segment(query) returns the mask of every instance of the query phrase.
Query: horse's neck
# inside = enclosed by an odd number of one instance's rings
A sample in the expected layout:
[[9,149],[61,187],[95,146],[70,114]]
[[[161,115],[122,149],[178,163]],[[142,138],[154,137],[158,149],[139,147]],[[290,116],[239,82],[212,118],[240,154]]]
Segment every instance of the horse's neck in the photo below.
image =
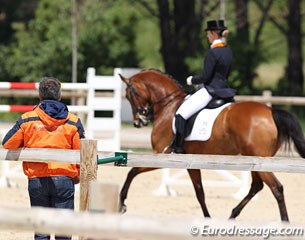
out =
[[164,101],[154,105],[154,116],[158,118],[162,118],[162,116],[167,116],[171,118],[174,116],[176,111],[182,102],[184,97],[184,95],[180,95],[174,96],[174,95],[165,100],[164,98]]
[[165,81],[163,82],[157,81],[153,81],[155,82],[149,82],[147,87],[149,88],[147,89],[152,89],[150,93],[151,99],[151,101],[154,105],[154,113],[155,121],[160,121],[164,122],[166,118],[167,119],[172,119],[177,109],[183,100],[186,95],[179,87],[179,86],[172,82],[169,83]]
[[[178,88],[172,88],[174,89],[166,90],[167,91],[160,90],[160,91],[159,94],[154,92],[153,92],[151,96],[153,98],[151,99],[154,104],[154,116],[157,118],[162,118],[162,122],[164,118],[164,116],[168,117],[172,119],[177,109],[183,100],[186,94]],[[160,93],[161,91],[162,93],[161,95]]]
[[152,145],[155,151],[160,152],[162,152],[167,145],[169,145],[173,137],[172,126],[172,121],[176,111],[183,99],[182,97],[178,97],[173,101],[172,101],[166,106],[162,108],[154,108],[154,120],[151,138],[152,142]]
[[177,84],[170,80],[166,78],[158,76],[154,76],[153,80],[147,81],[144,83],[149,90],[150,98],[151,103],[154,105],[154,119],[152,133],[151,137],[153,149],[158,152],[162,152],[165,147],[169,144],[173,137],[172,126],[172,121],[176,111],[186,95],[180,88]]

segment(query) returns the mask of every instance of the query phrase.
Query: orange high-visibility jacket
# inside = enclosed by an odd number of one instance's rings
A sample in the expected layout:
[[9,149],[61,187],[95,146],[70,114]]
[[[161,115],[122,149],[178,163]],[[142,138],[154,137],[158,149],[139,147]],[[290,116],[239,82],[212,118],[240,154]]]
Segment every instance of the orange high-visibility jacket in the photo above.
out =
[[[54,100],[44,100],[32,111],[24,113],[4,138],[2,143],[4,148],[9,149],[16,149],[21,147],[30,148],[47,148],[70,149],[80,149],[80,139],[84,137],[84,130],[81,121],[76,115],[69,113],[67,108],[64,104]],[[67,176],[73,178],[79,175],[79,165],[74,164],[56,163],[23,162],[23,172],[30,178],[56,176]]]

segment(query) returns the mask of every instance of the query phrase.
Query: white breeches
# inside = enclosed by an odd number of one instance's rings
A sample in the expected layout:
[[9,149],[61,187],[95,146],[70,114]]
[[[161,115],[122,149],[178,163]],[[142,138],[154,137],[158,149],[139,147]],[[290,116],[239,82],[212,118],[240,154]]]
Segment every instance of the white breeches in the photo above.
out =
[[178,109],[176,113],[176,114],[180,114],[185,120],[189,119],[191,116],[206,106],[212,99],[212,97],[204,87],[203,87],[190,96],[187,100],[186,99]]

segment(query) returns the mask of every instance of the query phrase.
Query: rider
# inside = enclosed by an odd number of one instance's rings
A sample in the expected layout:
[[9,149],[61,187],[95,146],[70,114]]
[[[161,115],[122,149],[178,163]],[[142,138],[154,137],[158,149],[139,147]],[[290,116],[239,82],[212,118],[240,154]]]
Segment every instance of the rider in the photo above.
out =
[[185,130],[186,120],[190,118],[194,114],[203,108],[214,98],[230,99],[236,94],[236,90],[229,87],[226,83],[230,73],[233,59],[231,50],[227,45],[226,38],[229,32],[224,24],[224,20],[213,20],[207,22],[207,27],[205,30],[209,41],[211,45],[205,56],[203,70],[201,75],[193,76],[189,76],[186,81],[188,85],[196,84],[202,84],[202,87],[186,100],[181,105],[176,112],[175,121],[176,134],[174,142],[174,147],[173,151],[176,153],[184,153],[183,144],[185,136]]

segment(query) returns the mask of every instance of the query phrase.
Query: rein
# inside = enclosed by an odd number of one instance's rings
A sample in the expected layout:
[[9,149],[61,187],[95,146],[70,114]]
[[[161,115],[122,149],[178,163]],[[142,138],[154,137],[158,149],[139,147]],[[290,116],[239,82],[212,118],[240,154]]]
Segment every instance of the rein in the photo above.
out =
[[[181,89],[179,89],[179,88],[175,90],[169,94],[165,96],[159,100],[155,103],[152,105],[157,104],[155,105],[160,104],[161,104],[163,100],[164,100],[172,96]],[[154,113],[155,114],[156,114],[160,111],[166,106],[173,101],[176,97],[180,96],[181,93],[177,94],[179,95],[176,95],[168,100],[159,110]]]
[[142,115],[146,115],[149,110],[141,104],[140,107],[141,108],[136,107],[135,101],[135,97],[136,99],[141,98],[142,98],[136,90],[132,85],[130,81],[127,85],[127,87],[128,87],[130,91],[129,93],[129,97],[131,101],[131,106],[134,112],[135,112]]

